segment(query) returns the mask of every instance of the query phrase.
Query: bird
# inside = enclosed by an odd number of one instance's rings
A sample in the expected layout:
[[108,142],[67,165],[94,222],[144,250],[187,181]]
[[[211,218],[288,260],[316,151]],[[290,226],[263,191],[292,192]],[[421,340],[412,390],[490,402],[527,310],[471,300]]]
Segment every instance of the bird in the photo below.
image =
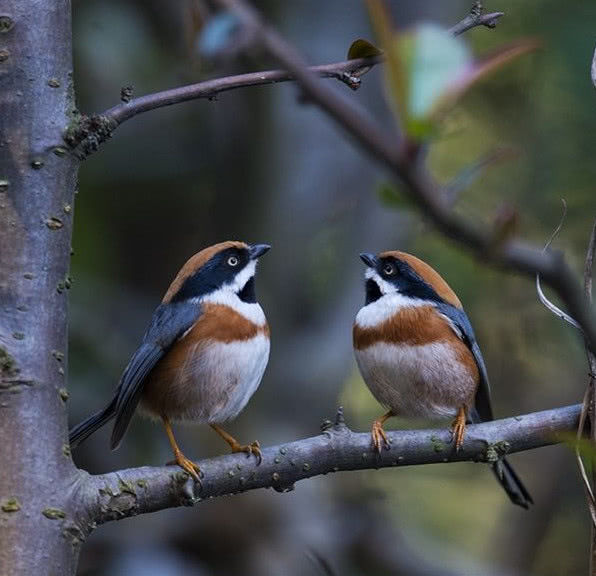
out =
[[[433,420],[453,418],[451,430],[456,452],[463,445],[466,424],[494,420],[487,370],[471,324],[459,299],[442,277],[429,265],[413,255],[399,251],[387,251],[379,254],[363,253],[359,256],[365,264],[365,304],[357,313],[353,327],[353,344],[356,361],[362,377],[375,398],[388,409],[384,415],[373,422],[371,435],[374,449],[378,452],[389,444],[383,425],[388,418],[395,416]],[[491,464],[495,475],[512,502],[527,509],[533,501],[525,486],[505,458]]]
[[262,460],[258,441],[243,446],[220,426],[240,413],[260,384],[268,362],[270,349],[270,330],[264,313],[256,298],[255,279],[257,260],[271,248],[266,244],[248,244],[236,241],[226,241],[208,247],[195,254],[182,266],[153,315],[140,344],[127,365],[111,400],[104,409],[92,415],[69,431],[70,445],[74,448],[109,421],[114,420],[110,443],[112,449],[119,447],[137,407],[141,413],[163,423],[177,464],[198,482],[202,473],[197,465],[183,454],[174,437],[172,422],[208,423],[230,446],[233,452],[244,452],[257,458],[257,465]]

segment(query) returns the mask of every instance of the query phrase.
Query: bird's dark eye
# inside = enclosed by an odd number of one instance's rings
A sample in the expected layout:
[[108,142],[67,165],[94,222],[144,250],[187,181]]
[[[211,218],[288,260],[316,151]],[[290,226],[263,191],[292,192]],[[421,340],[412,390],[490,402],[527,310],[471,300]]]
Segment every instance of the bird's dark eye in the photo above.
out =
[[394,274],[396,270],[394,265],[390,263],[387,263],[383,265],[383,272],[386,276],[390,276]]
[[230,256],[227,261],[228,265],[233,267],[237,265],[238,263],[238,258],[235,256]]

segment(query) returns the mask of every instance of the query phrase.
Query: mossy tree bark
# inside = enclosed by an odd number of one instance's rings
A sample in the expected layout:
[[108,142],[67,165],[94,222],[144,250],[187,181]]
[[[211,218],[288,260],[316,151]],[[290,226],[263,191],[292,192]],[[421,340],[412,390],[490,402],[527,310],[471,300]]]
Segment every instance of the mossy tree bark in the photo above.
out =
[[69,519],[73,513],[74,491],[81,473],[73,466],[68,447],[65,378],[67,367],[67,297],[73,206],[78,161],[65,151],[62,136],[73,110],[71,31],[71,1],[4,0],[0,12],[0,245],[0,465],[0,570],[3,575],[70,575],[76,570],[78,530]]

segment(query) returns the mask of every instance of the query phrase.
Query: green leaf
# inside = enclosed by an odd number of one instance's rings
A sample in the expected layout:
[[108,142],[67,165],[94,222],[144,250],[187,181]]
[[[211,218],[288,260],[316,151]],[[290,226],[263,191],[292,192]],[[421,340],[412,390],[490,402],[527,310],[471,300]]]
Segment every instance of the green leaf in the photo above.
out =
[[525,40],[506,47],[494,54],[479,61],[475,61],[464,40],[435,24],[424,23],[402,33],[395,32],[390,23],[390,16],[382,0],[368,0],[369,12],[373,28],[387,59],[385,67],[386,83],[389,100],[404,131],[411,140],[420,141],[428,140],[435,132],[440,121],[446,113],[468,89],[486,75],[536,47],[536,42]]
[[415,140],[425,140],[432,132],[434,127],[433,113],[438,103],[448,92],[454,80],[472,65],[472,57],[466,45],[460,40],[454,37],[450,33],[434,24],[423,24],[403,34],[393,35],[392,48],[405,70],[404,79],[405,85],[400,91],[404,102],[402,106],[404,113],[402,120],[406,133]]
[[383,52],[367,40],[359,38],[352,43],[349,48],[347,55],[347,59],[349,60],[361,58],[367,58],[377,56],[382,54]]
[[458,77],[467,68],[471,65],[472,57],[466,45],[445,30],[433,24],[422,24],[413,31],[397,37],[400,52],[407,63],[409,74],[409,94],[408,109],[411,117],[420,119],[428,117],[437,101],[450,87],[454,79]]
[[452,81],[445,92],[437,101],[431,113],[437,119],[441,116],[466,92],[474,85],[493,72],[498,70],[510,62],[527,53],[535,50],[539,47],[539,43],[531,39],[524,39],[501,48],[493,54],[473,62],[464,68]]
[[412,209],[413,205],[411,201],[394,183],[386,182],[381,182],[377,188],[377,195],[381,204],[393,209]]

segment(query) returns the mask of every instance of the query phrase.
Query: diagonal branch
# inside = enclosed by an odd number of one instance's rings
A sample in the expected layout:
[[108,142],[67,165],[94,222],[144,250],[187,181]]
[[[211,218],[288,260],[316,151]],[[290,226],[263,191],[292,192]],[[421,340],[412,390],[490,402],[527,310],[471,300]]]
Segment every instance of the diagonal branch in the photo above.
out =
[[307,97],[344,128],[369,155],[387,167],[398,181],[402,182],[404,190],[443,235],[473,251],[478,257],[499,267],[533,276],[537,274],[556,291],[567,307],[569,313],[581,326],[592,348],[596,342],[596,324],[591,308],[586,302],[579,283],[566,263],[562,254],[555,252],[543,253],[538,249],[520,241],[500,242],[499,230],[492,230],[467,221],[451,210],[441,191],[421,162],[409,142],[403,140],[399,145],[362,109],[343,99],[311,73],[300,54],[273,29],[262,21],[259,14],[243,0],[216,0],[221,7],[236,14],[246,27],[254,31],[255,36],[266,50],[286,69],[293,75]]
[[387,431],[391,446],[378,455],[371,450],[370,433],[354,433],[346,426],[340,408],[334,424],[327,422],[321,435],[262,449],[262,464],[257,466],[253,460],[237,454],[219,457],[199,462],[204,475],[201,487],[196,486],[186,473],[176,467],[145,467],[118,471],[96,476],[88,476],[79,490],[85,500],[86,526],[80,529],[88,532],[93,525],[131,516],[184,505],[188,506],[208,498],[239,493],[260,488],[272,488],[281,492],[291,490],[298,481],[332,472],[462,461],[492,462],[506,453],[520,452],[564,441],[577,426],[581,405],[575,405],[474,425],[468,426],[464,445],[458,453],[454,452],[449,429]]

